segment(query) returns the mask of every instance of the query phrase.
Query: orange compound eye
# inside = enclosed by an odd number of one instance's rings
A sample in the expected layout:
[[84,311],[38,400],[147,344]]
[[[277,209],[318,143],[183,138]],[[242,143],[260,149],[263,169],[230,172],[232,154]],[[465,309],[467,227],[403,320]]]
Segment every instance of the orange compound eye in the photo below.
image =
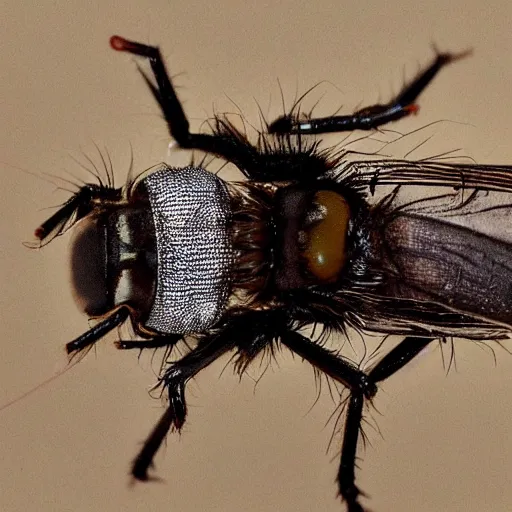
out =
[[332,282],[337,279],[346,261],[346,241],[350,217],[350,209],[346,200],[338,193],[328,190],[323,190],[316,193],[314,197],[314,203],[319,206],[323,216],[321,220],[315,223],[309,230],[306,248],[303,254],[310,272],[322,282]]

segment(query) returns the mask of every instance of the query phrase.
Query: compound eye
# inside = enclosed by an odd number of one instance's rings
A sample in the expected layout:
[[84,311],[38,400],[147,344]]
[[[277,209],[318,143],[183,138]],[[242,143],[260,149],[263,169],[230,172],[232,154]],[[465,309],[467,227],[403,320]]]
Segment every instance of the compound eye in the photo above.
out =
[[106,260],[104,232],[100,221],[94,218],[84,220],[75,233],[71,255],[71,275],[75,300],[80,309],[90,316],[96,316],[104,314],[108,309],[108,290],[106,278]]
[[315,193],[313,201],[321,219],[314,221],[306,232],[307,239],[303,255],[310,273],[323,283],[329,283],[337,280],[345,264],[347,258],[346,251],[346,242],[351,212],[347,201],[339,194],[330,190],[322,190]]

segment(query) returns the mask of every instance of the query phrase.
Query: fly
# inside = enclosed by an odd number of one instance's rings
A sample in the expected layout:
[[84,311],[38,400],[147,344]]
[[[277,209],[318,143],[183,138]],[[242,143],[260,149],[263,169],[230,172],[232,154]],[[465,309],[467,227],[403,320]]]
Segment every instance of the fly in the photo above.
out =
[[[168,405],[131,466],[133,478],[148,481],[154,456],[170,429],[181,431],[187,416],[186,383],[223,354],[234,351],[236,370],[242,374],[257,355],[282,345],[349,390],[337,484],[349,512],[364,511],[354,477],[357,449],[364,409],[375,399],[379,384],[404,367],[428,345],[452,337],[499,342],[509,337],[512,324],[512,241],[501,238],[499,232],[479,232],[464,225],[466,219],[479,219],[490,226],[510,215],[512,204],[512,167],[387,159],[352,161],[347,153],[335,148],[322,149],[306,135],[374,128],[417,112],[417,98],[442,67],[467,55],[442,53],[388,104],[369,106],[350,115],[316,118],[299,114],[296,109],[270,123],[255,145],[223,116],[215,117],[211,133],[192,133],[158,48],[112,36],[111,48],[148,59],[153,75],[141,74],[160,107],[170,133],[181,148],[199,150],[234,164],[245,177],[245,181],[227,182],[197,165],[178,169],[161,164],[119,188],[101,184],[86,184],[35,231],[42,245],[80,222],[72,254],[73,279],[83,311],[98,323],[65,346],[70,356],[87,350],[111,330],[129,320],[139,339],[118,341],[119,349],[172,348],[184,339],[191,348],[179,361],[166,360],[157,385],[168,396]],[[325,347],[323,341],[335,332],[345,337],[347,329],[402,336],[402,342],[365,371],[337,352]],[[439,196],[405,200],[402,192],[414,186],[442,187]],[[320,335],[310,338],[300,332],[303,327],[320,326]],[[501,198],[498,205],[488,206],[489,196]],[[387,190],[381,199],[375,200],[374,193]]]

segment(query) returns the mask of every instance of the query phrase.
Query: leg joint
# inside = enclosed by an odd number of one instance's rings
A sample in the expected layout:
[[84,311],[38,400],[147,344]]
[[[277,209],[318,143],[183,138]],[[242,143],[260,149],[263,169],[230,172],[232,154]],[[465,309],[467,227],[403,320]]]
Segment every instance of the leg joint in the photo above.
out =
[[358,391],[367,399],[370,400],[376,395],[378,389],[377,385],[374,381],[369,375],[362,373],[356,389]]

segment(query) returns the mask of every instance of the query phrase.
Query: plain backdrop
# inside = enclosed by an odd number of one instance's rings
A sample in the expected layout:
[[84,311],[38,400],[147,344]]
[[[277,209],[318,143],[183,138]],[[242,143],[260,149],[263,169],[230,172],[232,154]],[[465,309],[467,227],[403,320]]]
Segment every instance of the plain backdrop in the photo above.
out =
[[[0,405],[33,388],[67,364],[63,345],[89,328],[88,320],[75,307],[69,281],[69,237],[61,238],[38,252],[24,247],[34,230],[68,195],[54,185],[70,188],[63,179],[88,178],[78,163],[91,158],[100,166],[95,144],[110,153],[119,184],[124,181],[132,152],[136,171],[165,160],[178,165],[189,160],[190,154],[168,150],[169,138],[157,108],[129,56],[112,52],[107,43],[113,33],[160,46],[194,129],[215,111],[243,112],[248,122],[259,126],[257,101],[268,119],[282,113],[281,90],[288,105],[311,85],[320,84],[311,97],[319,115],[351,110],[366,103],[385,100],[433,57],[432,42],[444,50],[474,49],[474,55],[445,69],[422,96],[420,114],[391,126],[405,133],[442,119],[418,139],[413,137],[385,151],[401,157],[423,140],[429,139],[412,155],[420,158],[455,149],[484,163],[512,163],[512,64],[511,5],[509,1],[360,1],[202,2],[177,0],[5,1],[0,26],[1,170]],[[205,511],[344,511],[336,495],[339,438],[326,451],[335,424],[328,421],[336,406],[325,387],[313,409],[317,391],[311,367],[283,353],[255,387],[258,367],[239,381],[224,359],[203,372],[189,388],[189,420],[181,437],[171,436],[155,460],[159,483],[129,487],[128,466],[162,410],[160,402],[147,396],[160,356],[116,351],[114,332],[78,365],[44,388],[0,412],[0,509],[4,511]],[[373,416],[382,434],[367,426],[370,445],[363,451],[356,483],[371,496],[365,502],[373,511],[509,511],[512,504],[512,357],[498,349],[496,366],[490,352],[460,340],[456,345],[457,369],[446,374],[438,349],[429,352],[381,386]],[[334,144],[342,139],[335,135],[327,139]]]

